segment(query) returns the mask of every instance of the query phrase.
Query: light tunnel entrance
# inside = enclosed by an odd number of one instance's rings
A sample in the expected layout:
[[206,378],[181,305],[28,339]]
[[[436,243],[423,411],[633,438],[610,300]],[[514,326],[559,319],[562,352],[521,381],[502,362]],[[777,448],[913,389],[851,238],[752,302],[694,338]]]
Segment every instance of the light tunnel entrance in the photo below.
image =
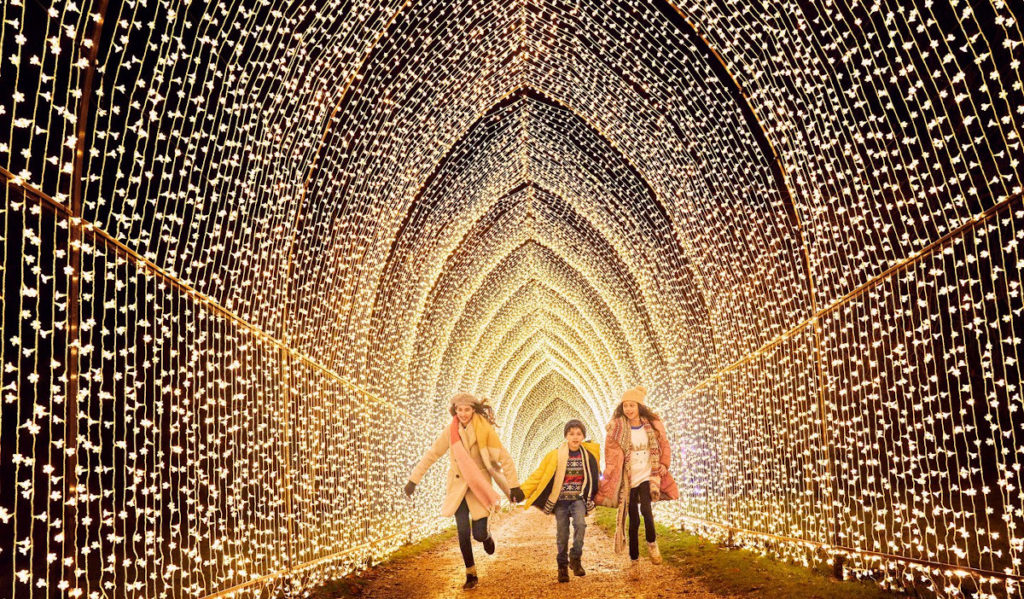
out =
[[433,467],[411,501],[400,492],[412,466],[450,420],[447,399],[460,390],[490,399],[502,440],[523,473],[561,441],[564,422],[577,417],[599,443],[623,390],[642,384],[668,432],[680,499],[658,506],[662,521],[803,564],[827,563],[887,587],[926,589],[941,596],[1018,596],[1024,547],[1022,482],[1021,283],[1024,10],[1004,1],[886,3],[781,1],[755,9],[731,0],[613,3],[588,0],[416,1],[36,2],[6,1],[0,31],[0,171],[4,178],[0,473],[0,597],[213,597],[299,595],[450,524],[437,515],[445,484],[443,468]]

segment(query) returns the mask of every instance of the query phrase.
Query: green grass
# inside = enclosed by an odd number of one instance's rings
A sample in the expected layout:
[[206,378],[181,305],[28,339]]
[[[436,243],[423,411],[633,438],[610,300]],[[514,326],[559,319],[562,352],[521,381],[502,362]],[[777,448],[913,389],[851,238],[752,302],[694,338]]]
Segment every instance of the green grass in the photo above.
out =
[[[829,570],[808,568],[761,556],[749,551],[740,549],[724,549],[698,536],[659,525],[657,529],[659,547],[666,564],[679,569],[685,576],[699,579],[706,584],[710,591],[721,594],[756,597],[766,599],[799,597],[809,599],[890,599],[898,596],[865,581],[839,581],[831,577]],[[600,507],[596,514],[596,522],[609,536],[614,535],[616,514],[616,509]],[[645,543],[641,543],[641,556],[646,555]]]
[[427,537],[415,543],[403,546],[391,554],[382,564],[359,573],[354,573],[340,579],[333,580],[316,589],[312,592],[311,599],[345,599],[363,597],[363,590],[376,573],[376,569],[384,565],[415,558],[454,537],[457,529],[453,526],[445,530]]

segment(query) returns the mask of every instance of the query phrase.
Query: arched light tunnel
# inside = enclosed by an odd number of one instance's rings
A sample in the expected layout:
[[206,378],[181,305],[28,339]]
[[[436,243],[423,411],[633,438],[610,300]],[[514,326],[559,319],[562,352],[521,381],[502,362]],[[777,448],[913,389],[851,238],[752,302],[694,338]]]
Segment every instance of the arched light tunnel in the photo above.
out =
[[808,565],[824,562],[892,588],[927,588],[942,596],[1019,594],[1024,518],[1021,374],[1024,103],[1022,5],[1002,0],[913,2],[692,0],[614,3],[585,0],[300,0],[7,2],[0,27],[0,149],[4,178],[0,597],[197,597],[298,595],[449,524],[438,517],[444,470],[435,466],[412,501],[399,493],[414,462],[448,421],[447,399],[459,390],[490,398],[503,440],[523,472],[560,441],[565,420],[579,417],[598,442],[622,391],[641,383],[667,426],[681,498],[658,506],[662,521]]

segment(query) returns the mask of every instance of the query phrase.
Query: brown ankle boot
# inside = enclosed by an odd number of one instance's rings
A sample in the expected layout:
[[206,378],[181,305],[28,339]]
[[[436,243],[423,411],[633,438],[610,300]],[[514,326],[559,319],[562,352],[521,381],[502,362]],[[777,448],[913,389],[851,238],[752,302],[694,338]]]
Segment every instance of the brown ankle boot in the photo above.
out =
[[568,566],[563,565],[558,565],[558,583],[564,583],[569,582]]
[[470,590],[475,588],[478,583],[478,579],[475,566],[470,568],[467,568],[466,581],[463,586],[463,590]]

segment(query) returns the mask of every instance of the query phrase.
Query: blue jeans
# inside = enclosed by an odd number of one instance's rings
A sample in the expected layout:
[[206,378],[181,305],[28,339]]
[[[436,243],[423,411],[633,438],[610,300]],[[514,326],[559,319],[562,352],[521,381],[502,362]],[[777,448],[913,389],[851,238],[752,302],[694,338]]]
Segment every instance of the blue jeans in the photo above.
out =
[[[584,500],[580,499],[573,501],[557,501],[554,511],[557,529],[556,537],[558,550],[557,559],[558,566],[567,566],[570,558],[576,559],[581,558],[586,527],[585,517],[586,513],[586,504]],[[571,551],[567,552],[569,533],[569,523],[571,517],[574,531],[573,538],[573,543]]]

